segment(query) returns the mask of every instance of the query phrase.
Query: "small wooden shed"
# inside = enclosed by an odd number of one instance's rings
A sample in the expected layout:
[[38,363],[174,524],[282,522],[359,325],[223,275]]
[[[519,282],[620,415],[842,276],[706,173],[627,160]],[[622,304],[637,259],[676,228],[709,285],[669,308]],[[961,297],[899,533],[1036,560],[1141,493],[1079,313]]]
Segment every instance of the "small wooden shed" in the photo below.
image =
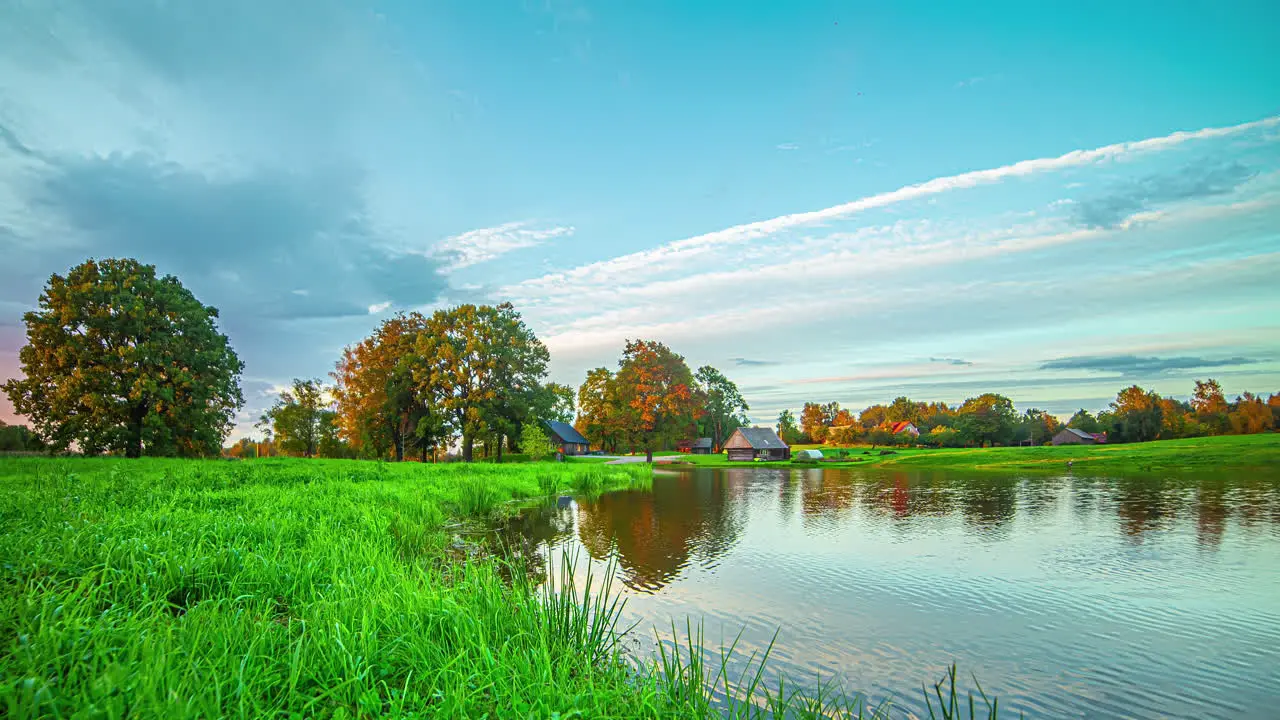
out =
[[713,449],[713,443],[712,439],[708,437],[699,438],[692,442],[690,449],[691,454],[710,455]]
[[588,440],[584,437],[570,424],[557,421],[544,421],[544,428],[551,439],[559,448],[559,452],[565,455],[585,455],[589,449]]
[[752,427],[748,428],[737,428],[724,444],[728,461],[775,460],[788,460],[791,456],[790,448],[772,428]]

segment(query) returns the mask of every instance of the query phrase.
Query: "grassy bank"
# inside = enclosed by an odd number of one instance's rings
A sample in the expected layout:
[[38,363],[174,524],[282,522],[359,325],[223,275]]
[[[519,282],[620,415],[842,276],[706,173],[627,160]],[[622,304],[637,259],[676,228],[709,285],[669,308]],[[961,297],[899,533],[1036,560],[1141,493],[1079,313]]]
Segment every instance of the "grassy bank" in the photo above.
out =
[[554,464],[443,466],[302,460],[198,461],[0,458],[0,713],[8,717],[480,717],[559,718],[758,717],[763,706],[792,717],[818,717],[806,710],[864,712],[857,699],[840,693],[819,697],[769,694],[750,678],[720,691],[722,695],[756,698],[754,703],[715,704],[703,678],[723,680],[697,663],[704,651],[695,644],[683,656],[627,662],[618,645],[616,598],[606,591],[585,594],[566,578],[541,590],[519,575],[507,583],[495,560],[459,550],[458,523],[500,511],[510,502],[566,490],[586,492],[649,482],[649,467]]
[[[1280,433],[1268,433],[1248,436],[1226,436],[1129,444],[950,449],[906,448],[822,448],[818,446],[800,446],[822,449],[829,457],[841,449],[849,453],[846,461],[820,463],[782,462],[756,463],[752,465],[791,467],[800,465],[822,467],[882,467],[898,469],[1019,471],[1063,472],[1069,465],[1073,471],[1126,473],[1274,470],[1280,469]],[[699,467],[743,467],[745,463],[729,463],[723,454],[707,456],[689,456],[683,459]],[[881,450],[891,450],[892,454],[881,455]]]

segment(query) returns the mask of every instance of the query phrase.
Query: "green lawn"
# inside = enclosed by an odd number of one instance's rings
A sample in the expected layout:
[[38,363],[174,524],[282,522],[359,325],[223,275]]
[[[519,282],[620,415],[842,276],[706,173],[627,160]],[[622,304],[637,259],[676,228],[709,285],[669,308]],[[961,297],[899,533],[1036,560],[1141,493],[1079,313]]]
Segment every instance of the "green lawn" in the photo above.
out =
[[[815,463],[797,462],[762,462],[749,465],[772,467],[880,467],[900,469],[1062,471],[1071,462],[1075,471],[1148,472],[1269,469],[1280,469],[1280,433],[1266,433],[1246,436],[1226,436],[1129,444],[1083,446],[978,448],[966,449],[893,448],[796,446],[792,450],[821,449],[829,458],[835,451],[844,450],[849,453],[848,461]],[[744,467],[748,463],[731,463],[722,454],[706,456],[689,455],[685,458],[689,463],[701,467]],[[894,454],[880,455],[881,450],[892,450]]]
[[[59,717],[150,718],[274,717],[369,718],[724,718],[712,702],[698,662],[705,653],[696,640],[676,658],[625,660],[618,637],[616,596],[561,578],[543,588],[458,541],[468,524],[509,507],[509,503],[567,491],[586,493],[651,483],[651,466],[550,463],[447,465],[285,459],[206,461],[0,457],[0,715],[10,718]],[[749,677],[728,694],[758,701],[730,705],[728,717],[758,717],[761,701],[786,718],[803,703],[816,703],[832,718],[840,707],[858,707],[858,697],[826,692],[820,701],[800,695],[771,696]],[[904,692],[924,677],[905,681]]]

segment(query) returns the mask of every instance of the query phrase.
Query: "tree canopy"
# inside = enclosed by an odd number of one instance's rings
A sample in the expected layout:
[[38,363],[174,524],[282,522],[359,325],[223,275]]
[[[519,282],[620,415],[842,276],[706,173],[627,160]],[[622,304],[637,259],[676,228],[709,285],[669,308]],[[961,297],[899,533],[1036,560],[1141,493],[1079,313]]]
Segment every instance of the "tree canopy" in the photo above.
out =
[[8,380],[3,387],[17,411],[30,419],[36,432],[53,450],[64,451],[75,445],[84,453],[119,452],[131,457],[150,455],[206,456],[219,453],[237,410],[245,404],[238,382],[244,366],[217,325],[218,310],[202,304],[173,276],[158,276],[154,267],[128,258],[85,261],[64,275],[53,274],[39,298],[38,308],[24,315],[28,343],[18,352],[24,378]]
[[580,390],[583,412],[598,415],[584,423],[590,429],[593,421],[605,423],[605,431],[635,447],[645,450],[647,458],[651,461],[653,450],[690,435],[704,412],[693,374],[682,357],[660,342],[644,340],[628,340],[616,374],[600,373],[589,374],[585,394]]
[[724,442],[733,431],[747,424],[746,412],[750,409],[736,384],[716,368],[708,365],[699,368],[694,376],[704,401],[704,410],[702,421],[703,432],[711,438],[714,452],[720,452]]

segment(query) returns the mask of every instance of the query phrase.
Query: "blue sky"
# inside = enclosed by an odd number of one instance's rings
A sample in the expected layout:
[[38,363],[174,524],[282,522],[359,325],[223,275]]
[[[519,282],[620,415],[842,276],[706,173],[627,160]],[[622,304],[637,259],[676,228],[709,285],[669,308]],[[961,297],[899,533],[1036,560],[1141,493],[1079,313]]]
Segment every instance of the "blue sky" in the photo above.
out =
[[1280,22],[1277,3],[811,3],[313,2],[191,2],[15,0],[0,7],[0,368],[12,375],[23,336],[20,318],[48,277],[89,256],[132,255],[177,275],[203,300],[222,309],[222,324],[246,363],[244,429],[290,377],[324,376],[345,344],[360,340],[387,314],[466,301],[513,301],[552,350],[554,379],[577,385],[588,367],[614,364],[626,337],[661,338],[696,364],[714,363],[739,381],[759,422],[813,399],[857,408],[901,394],[953,402],[989,389],[1058,413],[1101,406],[1132,381],[1185,397],[1195,377],[1218,377],[1229,393],[1280,389]]

